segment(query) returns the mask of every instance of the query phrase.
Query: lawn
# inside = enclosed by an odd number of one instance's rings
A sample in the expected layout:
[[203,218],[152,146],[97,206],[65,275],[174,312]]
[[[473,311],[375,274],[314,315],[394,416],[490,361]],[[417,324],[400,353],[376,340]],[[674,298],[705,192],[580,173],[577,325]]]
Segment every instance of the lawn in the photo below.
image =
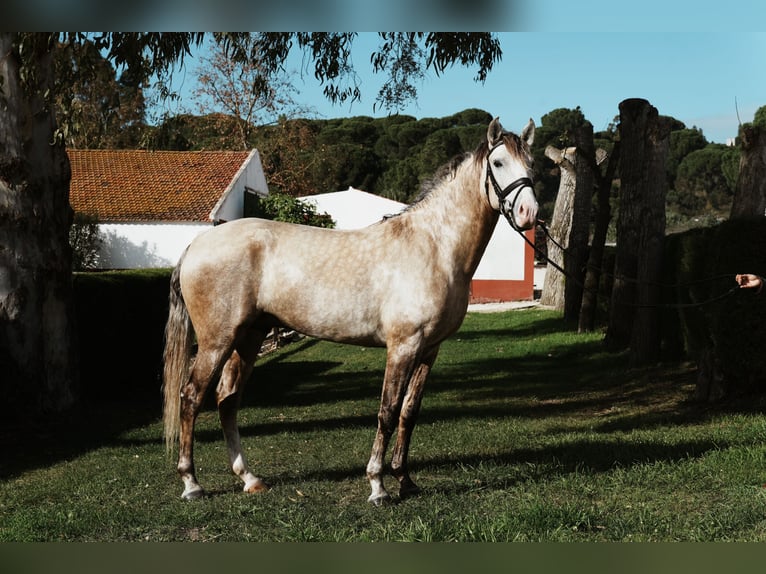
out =
[[460,332],[444,344],[428,385],[410,453],[413,476],[424,493],[377,509],[366,502],[369,489],[364,473],[374,433],[385,351],[302,339],[261,360],[247,389],[239,422],[251,466],[273,487],[267,494],[246,496],[230,471],[216,412],[210,404],[198,419],[195,452],[199,479],[211,496],[196,502],[183,502],[174,458],[166,455],[161,433],[159,388],[156,402],[102,402],[48,425],[9,429],[0,436],[0,541],[762,541],[766,540],[766,466],[764,460],[766,425],[759,398],[712,408],[691,401],[695,371],[689,364],[629,369],[624,356],[605,353],[601,334],[576,334],[566,329],[558,314],[542,309],[468,315]]

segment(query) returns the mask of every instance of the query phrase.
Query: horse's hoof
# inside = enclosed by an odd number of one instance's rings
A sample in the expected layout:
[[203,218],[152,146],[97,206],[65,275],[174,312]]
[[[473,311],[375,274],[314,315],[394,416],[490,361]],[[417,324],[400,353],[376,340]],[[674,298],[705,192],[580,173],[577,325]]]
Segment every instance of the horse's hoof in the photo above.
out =
[[267,484],[260,479],[256,479],[256,480],[249,483],[245,484],[244,488],[244,492],[252,494],[267,492],[270,488]]
[[403,485],[400,489],[399,495],[401,499],[404,499],[420,495],[422,493],[422,489],[413,483],[406,486]]
[[382,493],[384,494],[372,495],[371,494],[367,501],[377,507],[379,507],[391,503],[391,499],[390,495],[386,492]]
[[206,494],[203,488],[198,488],[193,490],[185,491],[182,495],[183,500],[196,500],[204,498]]

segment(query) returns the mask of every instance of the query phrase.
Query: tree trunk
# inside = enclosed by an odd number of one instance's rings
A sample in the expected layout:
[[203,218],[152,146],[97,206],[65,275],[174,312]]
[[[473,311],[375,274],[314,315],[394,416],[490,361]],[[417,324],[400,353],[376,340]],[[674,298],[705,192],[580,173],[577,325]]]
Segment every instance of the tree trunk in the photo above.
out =
[[616,350],[630,346],[633,362],[646,362],[659,354],[658,310],[655,306],[659,300],[659,279],[661,267],[661,252],[664,235],[666,182],[665,168],[669,147],[670,124],[668,118],[660,117],[656,109],[643,99],[628,99],[620,103],[621,164],[620,171],[621,181],[614,277],[606,342],[609,349]]
[[564,253],[557,243],[564,249],[568,248],[576,183],[576,175],[574,163],[576,155],[576,148],[572,147],[560,150],[552,146],[546,146],[545,155],[558,165],[560,172],[560,183],[549,228],[550,235],[555,241],[547,239],[547,255],[548,261],[540,303],[560,311],[564,311],[565,293],[565,275],[556,267],[565,268]]
[[665,210],[667,190],[667,161],[670,145],[671,118],[663,116],[659,116],[650,123],[648,134],[649,144],[646,197],[642,212],[638,249],[637,284],[637,307],[630,343],[630,359],[633,364],[646,364],[660,360],[661,344],[660,327],[661,309],[659,305],[661,298],[662,267],[666,220]]
[[[74,340],[71,259],[68,237],[72,216],[69,200],[70,167],[64,146],[54,141],[55,121],[52,103],[49,99],[53,86],[52,40],[48,34],[23,34],[0,33],[0,75],[4,103],[0,108],[0,373],[0,387],[7,413],[25,417],[32,413],[63,411],[75,402],[77,369]],[[19,46],[23,41],[23,60]]]
[[592,241],[588,256],[578,328],[578,332],[589,332],[595,329],[596,314],[603,258],[608,229],[611,218],[611,209],[610,202],[612,182],[619,159],[620,142],[616,141],[612,153],[608,158],[608,162],[605,174],[601,177],[597,167],[607,158],[605,150],[599,150],[601,155],[593,169],[594,174],[597,178],[597,204]]
[[593,167],[595,163],[595,154],[592,123],[587,122],[577,128],[574,133],[577,150],[577,155],[575,163],[576,179],[575,194],[569,239],[569,247],[566,259],[566,268],[567,274],[571,279],[566,282],[564,318],[569,321],[576,322],[579,316],[582,300],[590,230],[591,203],[594,186],[594,178]]
[[762,217],[766,215],[766,129],[759,126],[747,125],[740,128],[741,156],[739,173],[730,215],[731,219],[754,217]]
[[541,303],[564,311],[565,320],[575,321],[579,315],[582,298],[585,262],[588,248],[590,213],[590,206],[593,187],[593,175],[592,166],[594,153],[592,124],[587,122],[575,130],[574,134],[576,146],[560,150],[548,145],[545,151],[546,156],[559,165],[561,173],[560,185],[550,227],[550,235],[566,250],[566,254],[549,239],[547,246],[548,258],[566,271],[566,277],[549,262],[546,272],[544,288],[541,297]]

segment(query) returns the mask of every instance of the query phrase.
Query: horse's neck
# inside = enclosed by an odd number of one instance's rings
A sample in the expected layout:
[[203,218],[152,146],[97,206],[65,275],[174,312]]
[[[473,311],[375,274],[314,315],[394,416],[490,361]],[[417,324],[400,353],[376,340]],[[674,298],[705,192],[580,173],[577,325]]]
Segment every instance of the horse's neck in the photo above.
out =
[[446,262],[456,265],[468,278],[472,277],[480,261],[493,232],[498,219],[498,213],[490,206],[483,187],[484,183],[483,172],[477,165],[472,164],[461,167],[453,180],[446,182],[432,191],[427,206],[413,214],[418,221],[412,222],[419,227],[430,229],[440,254]]

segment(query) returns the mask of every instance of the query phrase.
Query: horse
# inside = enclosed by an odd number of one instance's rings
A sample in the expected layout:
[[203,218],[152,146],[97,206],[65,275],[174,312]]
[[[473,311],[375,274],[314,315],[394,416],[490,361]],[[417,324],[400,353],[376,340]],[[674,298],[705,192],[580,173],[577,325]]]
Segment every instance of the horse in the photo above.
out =
[[[252,372],[263,340],[273,328],[283,326],[314,338],[356,345],[386,347],[386,362],[375,436],[366,472],[372,492],[367,500],[377,506],[392,499],[383,484],[384,460],[393,431],[397,430],[389,471],[398,480],[400,499],[420,492],[408,471],[408,451],[425,384],[443,341],[458,330],[467,312],[471,280],[501,214],[520,232],[535,226],[538,206],[531,177],[534,122],[530,119],[520,135],[505,130],[495,117],[478,147],[441,168],[415,202],[400,212],[359,230],[326,229],[247,217],[214,227],[195,238],[182,255],[171,276],[170,308],[165,331],[163,411],[165,440],[169,453],[178,441],[178,473],[184,485],[183,499],[194,499],[206,495],[196,478],[193,457],[193,427],[206,391],[214,379],[217,406],[232,469],[249,493],[269,490],[267,484],[249,469],[241,445],[236,416],[243,387]],[[197,350],[192,359],[195,333]]]

